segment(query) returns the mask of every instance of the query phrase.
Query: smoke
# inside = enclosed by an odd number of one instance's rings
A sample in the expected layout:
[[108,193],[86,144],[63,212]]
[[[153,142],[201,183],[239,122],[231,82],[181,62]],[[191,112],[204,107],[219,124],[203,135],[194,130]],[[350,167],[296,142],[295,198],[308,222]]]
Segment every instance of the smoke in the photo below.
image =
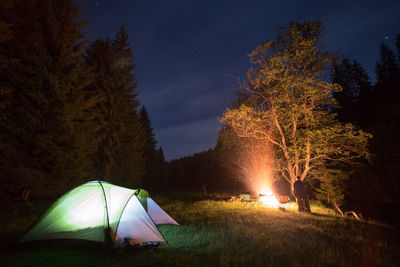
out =
[[237,183],[235,184],[240,184],[240,188],[236,188],[243,192],[243,190],[250,191],[257,194],[267,190],[265,189],[271,189],[276,178],[274,167],[275,154],[271,143],[266,140],[249,137],[239,137],[231,128],[227,127],[220,133],[218,146],[219,156],[223,165],[233,176]]
[[241,171],[245,182],[250,190],[255,193],[259,193],[267,189],[271,189],[274,181],[274,154],[271,145],[267,142],[262,140],[258,140],[250,139],[242,148],[241,153],[240,151]]

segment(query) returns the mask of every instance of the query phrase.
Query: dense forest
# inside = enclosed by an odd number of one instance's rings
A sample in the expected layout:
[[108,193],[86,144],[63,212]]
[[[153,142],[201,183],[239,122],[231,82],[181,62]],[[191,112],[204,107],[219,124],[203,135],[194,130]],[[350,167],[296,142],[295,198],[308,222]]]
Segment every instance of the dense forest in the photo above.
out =
[[16,197],[21,188],[33,188],[32,194],[54,196],[88,180],[103,179],[117,184],[134,187],[145,186],[161,183],[166,179],[163,151],[157,145],[146,108],[140,104],[136,90],[137,86],[134,70],[133,56],[124,25],[120,29],[114,39],[98,39],[90,43],[86,42],[83,33],[83,22],[79,21],[79,8],[74,1],[13,0],[1,2],[0,25],[0,77],[1,85],[0,149],[1,153],[0,166],[0,181],[2,194]]
[[[38,0],[7,0],[0,3],[0,183],[2,196],[14,199],[21,198],[20,191],[26,187],[32,191],[31,198],[52,197],[89,180],[98,179],[133,188],[142,187],[156,190],[162,188],[190,188],[194,190],[223,191],[233,193],[253,190],[247,181],[255,168],[264,175],[273,177],[270,184],[278,194],[287,195],[296,176],[300,176],[307,184],[312,197],[328,203],[332,198],[350,205],[365,203],[398,203],[400,194],[399,136],[400,130],[399,90],[400,74],[400,34],[396,38],[395,51],[383,43],[380,48],[380,58],[376,65],[376,81],[372,80],[359,62],[322,50],[321,39],[323,28],[319,22],[299,24],[294,22],[279,30],[277,39],[260,45],[249,55],[252,66],[247,75],[248,82],[237,93],[237,98],[222,118],[223,126],[215,148],[169,162],[165,161],[162,148],[158,146],[147,110],[139,101],[135,73],[134,55],[129,42],[126,29],[123,25],[113,39],[98,39],[88,43],[83,32],[83,22],[79,20],[79,8],[73,0],[44,1]],[[239,117],[258,132],[255,120],[262,114],[251,114],[249,107],[265,115],[261,120],[290,114],[300,122],[290,138],[291,148],[269,138],[280,131],[272,124],[264,129],[263,136],[237,131],[244,125],[237,122]],[[274,111],[275,103],[269,102],[272,96],[258,90],[263,85],[275,90],[278,85],[297,78],[293,74],[308,78],[306,83],[296,85],[307,89],[293,93],[297,97],[307,91],[308,95],[303,102],[290,103],[276,91],[273,95],[281,105]],[[277,73],[287,73],[286,80],[280,80],[261,70],[267,66]],[[310,138],[314,138],[313,147],[319,161],[312,162],[309,153]],[[343,139],[325,146],[325,141],[335,134]],[[310,98],[319,104],[317,109],[308,108]],[[293,123],[286,119],[284,127],[295,129]],[[312,61],[306,68],[301,64],[306,59]],[[276,149],[271,142],[284,150]],[[303,142],[305,147],[296,144]]]

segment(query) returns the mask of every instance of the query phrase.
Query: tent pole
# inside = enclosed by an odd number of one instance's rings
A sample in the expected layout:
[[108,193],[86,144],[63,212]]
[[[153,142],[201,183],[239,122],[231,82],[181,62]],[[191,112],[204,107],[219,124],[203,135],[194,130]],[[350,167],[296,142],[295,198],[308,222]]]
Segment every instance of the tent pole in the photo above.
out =
[[108,209],[107,200],[104,188],[101,182],[102,181],[98,181],[98,182],[100,185],[103,193],[105,205],[107,221],[107,228],[105,230],[105,244],[107,248],[111,248],[112,245],[111,234],[109,220],[109,216]]
[[124,207],[123,208],[121,213],[120,214],[117,225],[116,224],[115,232],[114,241],[115,239],[118,231],[119,223],[120,225],[120,220],[122,216],[122,215],[124,212],[127,205],[132,197],[135,193],[136,192],[133,192],[125,203]]

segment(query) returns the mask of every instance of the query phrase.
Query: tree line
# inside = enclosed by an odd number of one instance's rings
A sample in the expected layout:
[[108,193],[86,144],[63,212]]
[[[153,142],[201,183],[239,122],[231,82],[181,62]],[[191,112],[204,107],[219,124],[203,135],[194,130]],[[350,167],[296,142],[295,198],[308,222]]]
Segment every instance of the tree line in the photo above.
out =
[[50,190],[62,191],[92,179],[104,179],[116,184],[134,187],[149,186],[162,182],[165,175],[166,165],[161,147],[157,149],[157,144],[146,108],[140,104],[136,90],[137,82],[133,72],[135,67],[126,29],[123,25],[113,39],[98,39],[88,43],[83,32],[83,22],[79,20],[79,7],[73,0],[7,0],[0,3],[0,152],[0,182],[3,192],[14,186],[39,187]]

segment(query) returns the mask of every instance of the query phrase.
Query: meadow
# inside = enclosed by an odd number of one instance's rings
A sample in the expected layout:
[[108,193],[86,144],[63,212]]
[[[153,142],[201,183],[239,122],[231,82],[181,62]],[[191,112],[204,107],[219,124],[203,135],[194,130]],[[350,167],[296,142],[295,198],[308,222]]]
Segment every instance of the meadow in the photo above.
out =
[[400,266],[400,232],[392,226],[370,221],[358,221],[352,218],[342,218],[334,211],[316,203],[311,204],[312,214],[298,213],[293,202],[284,211],[259,205],[252,206],[237,202],[205,200],[196,194],[173,194],[152,196],[159,205],[182,225],[178,226],[163,225],[158,228],[169,242],[156,247],[146,247],[116,251],[107,251],[100,249],[68,246],[62,247],[57,246],[23,247],[14,246],[15,242],[24,232],[51,203],[51,201],[36,201],[0,203],[0,239],[1,245],[0,266]]

